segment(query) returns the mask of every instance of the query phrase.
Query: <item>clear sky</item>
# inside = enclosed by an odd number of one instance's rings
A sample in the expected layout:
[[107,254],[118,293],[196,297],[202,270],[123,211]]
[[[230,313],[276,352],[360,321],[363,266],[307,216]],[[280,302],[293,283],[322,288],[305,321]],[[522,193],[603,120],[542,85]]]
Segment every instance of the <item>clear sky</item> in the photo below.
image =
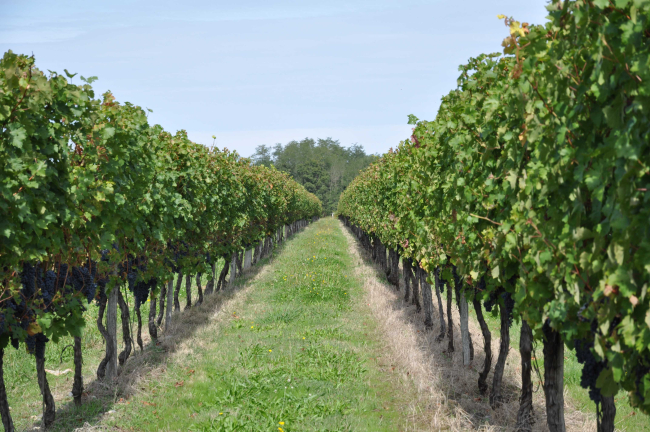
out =
[[98,95],[110,89],[117,99],[153,109],[149,120],[172,132],[185,128],[193,141],[210,145],[215,134],[218,146],[236,150],[248,157],[257,145],[304,139],[333,137],[346,147],[356,142],[372,153],[383,153],[411,134],[406,115],[413,114],[423,119],[434,119],[441,97],[456,86],[458,66],[474,55],[499,51],[508,29],[495,16],[502,13],[530,23],[544,23],[547,0],[323,0],[138,1],[0,0],[0,49],[35,55],[38,68],[100,77],[93,85]]

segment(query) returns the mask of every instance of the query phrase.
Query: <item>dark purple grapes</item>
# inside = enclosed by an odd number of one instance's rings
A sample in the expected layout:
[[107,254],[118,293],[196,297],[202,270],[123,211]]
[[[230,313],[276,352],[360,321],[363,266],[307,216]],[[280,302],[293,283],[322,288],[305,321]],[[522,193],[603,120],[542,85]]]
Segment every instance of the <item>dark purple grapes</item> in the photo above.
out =
[[5,303],[6,307],[14,312],[18,311],[17,310],[17,306],[14,300],[12,300],[14,299],[10,300]]
[[101,259],[99,259],[103,262],[109,262],[109,250],[101,250]]
[[25,298],[29,298],[33,296],[36,291],[35,287],[36,275],[36,271],[34,266],[27,262],[23,262],[23,270],[21,273],[22,293]]
[[582,322],[588,322],[588,319],[583,316],[583,314],[589,305],[591,303],[587,302],[583,304],[578,311],[577,315],[579,320]]
[[146,282],[140,281],[136,283],[133,291],[136,303],[136,307],[138,307],[142,304],[146,302],[149,295],[150,290],[154,289],[157,284],[157,278],[153,278]]
[[599,404],[601,400],[600,390],[596,386],[596,382],[601,372],[606,366],[606,361],[598,361],[593,354],[593,349],[594,343],[593,338],[591,340],[585,339],[575,341],[576,357],[579,363],[583,365],[580,384],[583,389],[588,389],[590,398],[593,401],[597,404]]
[[43,290],[42,291],[43,298],[47,304],[51,303],[54,297],[56,291],[56,287],[57,275],[54,271],[48,270],[45,274]]
[[72,284],[75,290],[76,291],[85,294],[89,304],[94,298],[96,293],[96,285],[92,276],[90,272],[87,267],[73,267],[72,272]]
[[36,337],[34,336],[28,336],[25,340],[26,347],[29,354],[33,354],[35,353],[36,341]]
[[489,297],[487,298],[489,299],[484,300],[484,306],[487,312],[491,312],[496,302],[496,294],[495,292],[491,292]]
[[137,281],[137,278],[138,274],[134,268],[133,268],[129,271],[127,275],[127,279],[129,290],[133,291]]
[[69,279],[70,279],[71,275],[69,274],[68,269],[69,268],[67,264],[61,264],[57,266],[56,265],[54,270],[57,272],[56,286],[57,290],[62,290],[65,285],[69,285],[71,283]]
[[650,367],[642,364],[639,364],[635,369],[635,396],[641,401],[645,401],[645,397],[641,390],[643,382],[647,374],[650,373]]
[[97,281],[97,289],[98,287],[96,298],[98,302],[102,302],[106,300],[107,296],[106,295],[106,285],[108,281],[108,279],[103,277],[100,277]]
[[442,278],[440,269],[439,267],[435,269],[436,274],[438,275],[440,292],[443,293],[445,288],[446,280]]
[[171,257],[166,258],[166,264],[170,266],[173,273],[180,273],[181,269],[178,263],[182,258],[187,256],[188,254],[189,245],[185,242],[181,240],[180,244],[176,244],[168,243],[168,247]]

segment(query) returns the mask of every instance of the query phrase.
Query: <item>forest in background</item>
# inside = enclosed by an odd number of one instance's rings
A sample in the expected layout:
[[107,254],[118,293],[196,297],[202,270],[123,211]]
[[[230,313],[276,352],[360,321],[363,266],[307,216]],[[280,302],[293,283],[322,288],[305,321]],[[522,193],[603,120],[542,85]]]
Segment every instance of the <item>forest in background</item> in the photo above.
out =
[[295,180],[320,199],[323,205],[323,210],[326,214],[336,211],[340,195],[359,172],[378,159],[378,155],[372,154],[367,154],[361,145],[355,144],[347,148],[340,145],[339,141],[331,138],[317,139],[306,138],[300,141],[292,141],[284,145],[279,143],[274,145],[259,145],[251,157],[253,164],[267,166],[274,165],[276,169],[290,174]]

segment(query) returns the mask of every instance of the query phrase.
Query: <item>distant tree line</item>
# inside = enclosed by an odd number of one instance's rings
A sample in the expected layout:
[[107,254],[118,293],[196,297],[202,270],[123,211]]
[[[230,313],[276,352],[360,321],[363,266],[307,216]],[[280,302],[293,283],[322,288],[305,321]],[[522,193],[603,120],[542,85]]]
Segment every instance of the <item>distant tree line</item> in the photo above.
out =
[[286,172],[292,176],[295,180],[320,199],[325,213],[330,213],[336,210],[340,195],[360,171],[378,159],[377,155],[366,153],[361,145],[355,144],[347,148],[340,145],[339,141],[331,138],[317,139],[306,138],[300,141],[292,141],[286,144],[264,145],[258,146],[251,158],[255,165],[275,166],[278,170]]

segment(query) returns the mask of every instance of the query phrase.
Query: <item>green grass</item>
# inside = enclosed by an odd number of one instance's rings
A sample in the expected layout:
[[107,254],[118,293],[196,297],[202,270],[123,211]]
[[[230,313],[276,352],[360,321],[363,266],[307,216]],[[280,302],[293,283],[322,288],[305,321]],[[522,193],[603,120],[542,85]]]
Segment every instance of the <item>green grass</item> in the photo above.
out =
[[[37,381],[35,361],[34,357],[26,353],[25,347],[22,343],[18,351],[9,346],[5,348],[4,365],[4,377],[13,420],[18,431],[39,423],[37,419],[42,413],[42,399]],[[96,370],[104,354],[104,341],[95,324],[98,311],[97,307],[93,302],[84,314],[86,323],[82,338],[82,347],[84,360],[83,367],[84,385],[94,379]],[[64,371],[69,369],[74,372],[72,337],[63,337],[57,343],[49,342],[46,347],[46,359],[45,366],[47,370]],[[69,372],[59,376],[47,374],[47,378],[58,410],[67,403],[71,403],[73,397],[69,394],[72,389],[73,377],[73,372]],[[87,402],[79,413],[81,417],[93,416],[101,412],[104,407],[103,401],[92,398]],[[121,326],[118,319],[118,350],[122,350],[122,335]],[[149,311],[149,303],[142,307],[143,320]],[[82,426],[82,421],[77,421],[67,426]],[[128,303],[133,306],[133,297],[129,296]],[[138,328],[134,325],[134,331]]]
[[400,408],[401,398],[408,396],[408,391],[397,392],[373,359],[381,356],[380,344],[374,339],[372,318],[363,306],[361,284],[352,275],[352,260],[347,251],[347,242],[335,219],[328,218],[321,220],[287,242],[275,260],[246,293],[246,300],[235,310],[223,310],[221,323],[207,325],[188,345],[188,352],[168,362],[164,377],[144,383],[140,392],[126,403],[115,404],[115,412],[105,422],[125,430],[258,431],[371,431],[396,430],[403,421]]
[[[574,350],[571,350],[565,346],[564,383],[575,408],[586,413],[592,413],[595,417],[596,405],[589,399],[588,391],[580,387],[580,379],[583,366],[577,361]],[[630,406],[628,400],[627,392],[621,390],[615,398],[617,411],[616,416],[616,426],[618,430],[631,432],[642,431],[650,431],[650,417]],[[499,338],[500,321],[498,316],[483,312],[494,339]],[[510,348],[518,352],[521,322],[513,322],[510,332]],[[542,346],[539,342],[535,353],[540,374],[544,374]],[[476,321],[475,311],[470,306],[470,313]],[[539,379],[534,375],[533,382],[537,383]]]
[[[23,430],[34,425],[38,425],[42,410],[42,399],[37,381],[35,361],[34,357],[26,353],[24,345],[21,345],[18,351],[9,346],[5,348],[4,363],[4,378],[13,420],[17,430]],[[91,393],[80,409],[72,407],[72,397],[70,393],[73,381],[73,371],[59,376],[47,374],[48,381],[56,402],[58,423],[55,428],[66,431],[82,425],[84,421],[95,418],[112,407],[114,400],[93,397]],[[86,323],[82,338],[84,386],[88,388],[88,384],[95,380],[97,368],[105,352],[104,341],[96,326],[98,308],[93,301],[84,313]],[[73,357],[73,337],[63,337],[57,343],[49,342],[46,348],[46,369],[57,371],[74,370]],[[136,315],[133,310],[134,298],[130,292],[126,292],[126,300],[131,310],[131,327],[134,338],[137,331]],[[143,324],[142,335],[148,334],[147,324],[150,302],[141,306]],[[118,308],[118,351],[123,349],[121,321]],[[179,295],[182,309],[185,303],[186,288],[184,279]],[[192,281],[193,303],[198,299],[197,289],[194,277]],[[134,345],[131,356],[137,355],[140,351],[134,339]],[[205,274],[202,282],[204,289],[208,279]],[[154,346],[150,345],[144,349],[155,350]],[[222,260],[217,266],[224,265]],[[113,399],[118,399],[117,393]]]

